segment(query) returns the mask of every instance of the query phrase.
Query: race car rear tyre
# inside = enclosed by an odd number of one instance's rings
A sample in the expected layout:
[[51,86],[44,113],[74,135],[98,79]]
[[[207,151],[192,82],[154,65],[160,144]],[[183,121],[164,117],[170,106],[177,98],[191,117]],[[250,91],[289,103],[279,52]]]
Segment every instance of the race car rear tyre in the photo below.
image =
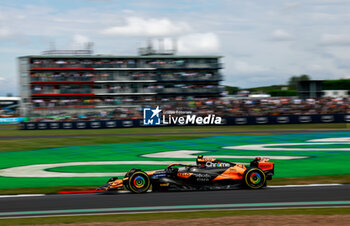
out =
[[257,168],[251,168],[247,170],[244,175],[244,184],[249,188],[254,189],[258,189],[263,187],[266,183],[266,176],[264,172],[261,169]]
[[144,172],[142,171],[137,171],[130,176],[128,182],[128,190],[129,190],[134,193],[142,193],[147,192],[150,186],[151,185],[149,176]]

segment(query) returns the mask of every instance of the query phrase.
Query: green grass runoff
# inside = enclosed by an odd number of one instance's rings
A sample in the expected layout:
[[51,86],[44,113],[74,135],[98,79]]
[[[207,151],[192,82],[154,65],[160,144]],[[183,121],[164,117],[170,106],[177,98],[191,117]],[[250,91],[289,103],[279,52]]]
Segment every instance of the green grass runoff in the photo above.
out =
[[125,137],[102,136],[82,137],[61,137],[43,138],[21,139],[16,139],[0,140],[0,152],[8,152],[21,151],[42,149],[51,148],[72,146],[87,145],[110,144],[130,143],[137,142],[150,142],[171,140],[188,139],[192,139],[197,138],[206,137],[209,135],[170,135],[148,136],[147,135],[141,136],[133,136],[132,135]]
[[[269,135],[213,136],[194,139],[179,139],[151,142],[139,142],[112,144],[105,144],[103,137],[95,139],[101,139],[102,144],[86,145],[73,145],[66,147],[39,149],[24,151],[0,152],[0,189],[10,189],[40,187],[73,186],[92,186],[104,184],[110,177],[118,173],[123,175],[131,168],[139,167],[146,171],[155,169],[154,165],[158,165],[159,169],[165,168],[171,162],[190,161],[194,163],[195,155],[188,158],[182,155],[171,158],[166,155],[159,157],[152,157],[152,154],[160,154],[165,151],[175,153],[181,150],[192,150],[201,151],[205,155],[222,156],[235,156],[224,160],[235,162],[249,163],[254,156],[271,156],[275,166],[275,174],[273,179],[296,177],[329,176],[349,174],[350,166],[344,159],[350,158],[350,144],[344,142],[347,146],[330,143],[319,147],[322,143],[312,142],[312,144],[317,146],[316,150],[308,145],[304,147],[295,149],[290,144],[297,146],[308,143],[312,140],[319,140],[336,139],[349,136],[349,132],[334,132],[330,133],[306,133]],[[268,145],[275,145],[272,151],[260,150],[259,146],[268,147]],[[238,148],[248,144],[259,144],[258,146],[245,149]],[[40,177],[44,173],[54,173],[49,177]],[[158,164],[146,163],[150,160],[159,162]],[[123,161],[134,161],[129,164],[122,164]],[[118,162],[105,164],[106,161],[122,161]],[[80,173],[91,173],[88,177]],[[28,168],[16,169],[24,166]],[[73,163],[68,166],[64,163]],[[32,173],[27,175],[27,170]],[[239,157],[248,155],[250,157]],[[272,158],[277,155],[277,159]],[[293,159],[288,159],[289,155]]]
[[[312,124],[290,125],[220,126],[202,127],[158,127],[111,129],[61,130],[25,131],[8,128],[0,129],[0,137],[5,138],[0,140],[0,168],[4,168],[34,164],[48,164],[52,163],[86,161],[135,160],[148,160],[138,157],[142,154],[163,151],[186,150],[198,150],[209,151],[220,155],[231,154],[246,155],[247,151],[238,151],[222,150],[220,146],[235,144],[240,145],[266,142],[273,143],[281,139],[280,147],[284,147],[283,142],[303,141],[298,134],[288,136],[286,135],[272,140],[262,135],[277,134],[269,132],[275,130],[289,130],[283,134],[293,133],[293,131],[302,129],[317,132],[317,129],[346,129],[346,124],[338,123],[336,124]],[[292,167],[283,166],[284,161],[276,160],[276,175],[273,180],[268,183],[272,185],[326,183],[350,183],[350,175],[344,171],[348,166],[344,165],[341,158],[346,158],[348,152],[337,153],[338,157],[330,152],[311,152],[304,154],[297,152],[289,152],[290,155],[309,155],[313,158],[302,160],[293,160],[293,166],[302,166],[301,170],[310,173],[297,175],[286,171]],[[37,193],[56,193],[57,191],[94,189],[105,182],[106,178],[75,178],[74,183],[67,181],[73,179],[65,178],[50,178],[49,183],[37,186],[41,180],[45,182],[46,178],[24,178],[0,177],[0,194]],[[64,172],[120,172],[126,171],[126,169],[115,171],[115,166],[86,166],[62,167],[47,169],[47,171]],[[337,159],[337,164],[327,164],[327,168],[334,167],[321,176],[316,172],[319,166],[313,169],[306,170],[303,166],[310,160],[317,160],[319,165],[324,165],[328,158]],[[46,138],[6,139],[7,136],[41,136],[48,135],[53,137]],[[156,133],[178,133],[181,132],[213,132],[209,134],[174,134],[150,135]],[[99,136],[79,137],[79,135],[93,135],[96,134],[123,134],[127,136]],[[261,152],[249,151],[249,155],[270,155],[266,152]],[[339,172],[333,168],[340,164],[345,166]],[[333,145],[328,148],[342,148],[347,146],[341,145]],[[194,143],[188,139],[205,138]],[[273,152],[272,155],[287,155],[282,152]],[[347,136],[346,131],[333,136]],[[230,132],[244,131],[249,133],[238,134],[231,133]],[[57,135],[72,135],[72,137],[57,137]],[[311,132],[305,139],[313,139]],[[219,136],[223,138],[207,139],[206,138]],[[130,157],[123,153],[135,153]],[[321,138],[325,136],[321,134],[314,138]],[[174,159],[174,161],[182,161],[186,159]],[[265,131],[262,133],[253,133],[256,131]],[[134,135],[141,132],[146,135]],[[223,135],[218,132],[228,132]],[[305,148],[299,144],[298,148]],[[169,159],[155,159],[160,161]],[[231,161],[239,162],[239,159]],[[123,167],[131,167],[129,164]],[[25,185],[21,188],[20,184]],[[247,162],[248,158],[243,160]]]
[[151,213],[133,214],[118,214],[104,215],[82,216],[49,217],[31,218],[9,219],[0,219],[0,225],[24,225],[57,224],[89,223],[96,222],[102,223],[105,222],[117,222],[140,221],[162,220],[175,219],[189,219],[210,218],[214,218],[234,216],[275,215],[336,215],[334,214],[340,215],[349,214],[350,210],[350,207],[337,208],[308,208],[286,209],[251,210],[240,210],[200,211],[178,212]]
[[[194,127],[187,126],[181,127],[156,127],[108,129],[58,130],[17,130],[12,126],[13,129],[0,129],[0,137],[4,138],[12,136],[51,136],[53,137],[45,138],[35,137],[28,139],[0,139],[0,152],[6,152],[30,150],[59,147],[83,145],[106,144],[112,144],[138,142],[148,142],[184,139],[191,139],[211,136],[222,135],[222,134],[215,134],[215,132],[236,132],[241,131],[250,132],[252,133],[244,133],[244,135],[265,135],[272,134],[267,131],[280,130],[290,130],[290,131],[302,129],[308,130],[327,129],[346,129],[346,123],[337,123],[333,124],[329,123],[324,124],[272,125],[258,125],[236,126],[216,126]],[[180,133],[183,132],[214,132],[211,134],[185,134],[187,135],[172,134],[149,136],[153,133]],[[97,135],[100,134],[131,134],[128,136],[99,136],[79,137],[79,135]],[[72,135],[72,137],[56,137],[56,135]],[[254,133],[254,131],[266,131],[266,133]],[[241,135],[236,133],[230,134],[228,133],[224,135]],[[132,135],[137,133],[143,133],[146,135]]]

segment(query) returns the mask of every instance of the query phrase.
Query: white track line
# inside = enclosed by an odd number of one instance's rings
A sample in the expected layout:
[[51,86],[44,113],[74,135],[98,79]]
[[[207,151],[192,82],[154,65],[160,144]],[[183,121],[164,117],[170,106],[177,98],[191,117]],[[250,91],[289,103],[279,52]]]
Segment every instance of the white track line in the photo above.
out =
[[[95,165],[136,165],[140,164],[145,165],[155,165],[166,166],[175,162],[171,161],[93,161],[91,162],[69,162],[65,163],[43,164],[38,164],[22,166],[12,167],[10,168],[0,169],[0,176],[7,177],[29,177],[46,178],[53,177],[57,178],[66,177],[93,177],[116,176],[124,176],[126,172],[121,172],[99,173],[77,173],[55,172],[51,172],[46,170],[50,168],[69,166]],[[178,161],[177,164],[193,164],[193,161]]]
[[32,197],[45,196],[45,194],[21,194],[17,195],[0,195],[0,198],[13,198],[28,197]]
[[[115,193],[131,193],[133,192],[127,191],[118,191]],[[152,192],[152,190],[148,190],[147,192]]]
[[302,187],[318,187],[333,186],[339,186],[344,184],[309,184],[307,185],[289,185],[273,186],[266,186],[269,188],[287,188]]

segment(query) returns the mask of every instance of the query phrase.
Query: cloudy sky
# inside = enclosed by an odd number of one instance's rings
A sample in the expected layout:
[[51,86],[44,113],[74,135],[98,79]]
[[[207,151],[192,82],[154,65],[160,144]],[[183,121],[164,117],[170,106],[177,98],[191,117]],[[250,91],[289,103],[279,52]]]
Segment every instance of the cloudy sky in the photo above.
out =
[[154,0],[36,0],[0,0],[0,96],[9,93],[17,94],[17,56],[41,54],[40,53],[54,43],[57,49],[67,49],[80,48],[87,42],[91,41],[95,43],[94,49],[96,54],[133,55],[137,54],[137,48],[145,44],[148,39],[170,38],[178,40],[178,55],[221,55],[224,66],[223,74],[225,80],[223,84],[237,86],[245,88],[264,85],[285,84],[291,75],[309,74],[314,79],[333,79],[350,77],[350,1],[334,0],[268,0],[264,1],[254,0],[178,0],[174,1]]

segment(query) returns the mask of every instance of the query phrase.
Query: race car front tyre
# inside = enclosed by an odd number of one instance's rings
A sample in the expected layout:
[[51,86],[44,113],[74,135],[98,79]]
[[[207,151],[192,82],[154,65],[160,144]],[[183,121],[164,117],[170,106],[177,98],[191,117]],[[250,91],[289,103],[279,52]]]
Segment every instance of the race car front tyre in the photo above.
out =
[[[136,172],[141,171],[141,169],[133,168],[131,169],[125,174],[124,178],[130,178],[132,175],[133,174]],[[124,186],[126,190],[131,191],[128,183],[127,182]]]
[[258,189],[263,187],[266,183],[266,176],[264,172],[261,169],[257,168],[251,168],[247,170],[244,175],[244,184],[249,188],[254,189]]
[[142,171],[141,170],[136,168],[134,168],[130,169],[125,175],[124,178],[127,177],[129,177],[134,173],[138,171]]
[[129,190],[134,193],[142,193],[147,192],[151,184],[149,176],[144,172],[142,171],[137,171],[130,176],[128,182],[128,190]]

